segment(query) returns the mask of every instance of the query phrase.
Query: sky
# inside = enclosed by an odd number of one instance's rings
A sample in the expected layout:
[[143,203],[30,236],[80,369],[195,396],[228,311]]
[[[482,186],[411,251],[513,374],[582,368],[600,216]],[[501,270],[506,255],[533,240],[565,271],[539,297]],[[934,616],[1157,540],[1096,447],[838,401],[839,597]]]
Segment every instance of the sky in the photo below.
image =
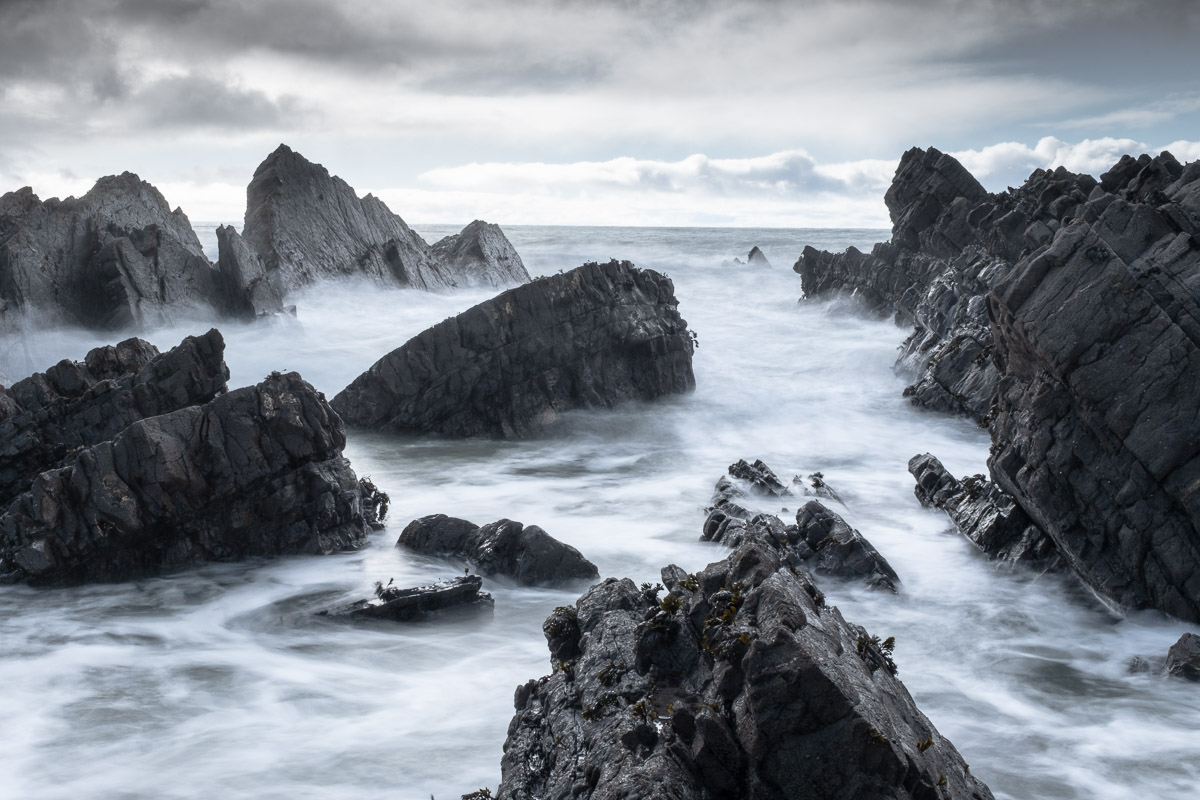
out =
[[1021,183],[1033,169],[1058,166],[1099,175],[1123,154],[1169,150],[1182,161],[1200,159],[1200,3],[1189,0],[842,0],[721,0],[14,0],[0,0],[0,193],[30,185],[40,197],[81,195],[101,176],[129,170],[151,182],[195,221],[241,222],[247,184],[258,164],[282,141],[347,180],[360,194],[375,193],[410,223],[554,224],[803,227],[889,227],[882,199],[902,152],[916,145],[953,153],[993,192]]

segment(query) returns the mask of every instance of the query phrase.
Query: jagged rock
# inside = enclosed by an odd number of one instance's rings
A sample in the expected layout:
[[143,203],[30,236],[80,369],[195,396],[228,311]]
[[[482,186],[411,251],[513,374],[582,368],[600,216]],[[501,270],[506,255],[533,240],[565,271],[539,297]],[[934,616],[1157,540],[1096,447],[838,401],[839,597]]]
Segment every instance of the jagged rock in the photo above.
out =
[[771,268],[771,263],[758,247],[754,246],[749,252],[746,263],[751,266],[766,268]]
[[463,576],[428,585],[403,589],[376,584],[376,598],[359,600],[352,603],[320,611],[317,615],[352,620],[369,620],[410,621],[423,618],[434,612],[461,606],[476,606],[482,608],[491,608],[495,601],[489,593],[481,591],[482,579],[478,576]]
[[360,199],[346,182],[282,144],[258,166],[247,191],[247,207],[242,235],[279,289],[284,292],[313,283],[318,279],[363,276],[391,284],[429,290],[444,289],[454,285],[454,275],[432,257],[428,245],[380,200],[371,194]]
[[1196,682],[1200,682],[1200,636],[1186,632],[1168,651],[1165,666],[1165,670],[1168,675],[1179,677]]
[[665,395],[692,391],[695,383],[691,365],[693,345],[684,320],[679,316],[672,281],[656,272],[638,269],[627,261],[591,264],[511,289],[425,331],[381,359],[334,398],[331,404],[347,423],[387,431],[434,432],[454,436],[525,437],[550,426],[563,411],[579,408],[610,408],[629,400],[648,400]]
[[215,328],[203,336],[185,338],[181,344],[164,354],[147,342],[137,338],[89,351],[83,363],[67,360],[0,391],[11,401],[0,412],[0,509],[30,487],[39,472],[60,466],[77,450],[111,439],[135,421],[209,401],[226,388],[228,372],[223,360],[224,340]]
[[825,481],[823,473],[818,471],[808,476],[809,485],[805,485],[802,479],[798,476],[793,477],[793,485],[800,485],[805,496],[811,496],[834,501],[846,505],[839,493],[835,490]]
[[73,325],[104,330],[157,325],[210,306],[225,313],[215,290],[215,272],[182,210],[171,211],[162,195],[154,187],[128,172],[102,178],[81,198],[39,200],[29,187],[2,196],[0,205],[0,330],[15,330],[21,315],[37,315],[44,323]]
[[397,545],[428,555],[447,556],[465,560],[486,576],[500,575],[511,578],[521,585],[550,585],[577,580],[588,580],[598,577],[598,569],[575,548],[553,538],[538,526],[524,526],[519,522],[501,520],[480,527],[464,520],[437,514],[413,520],[400,535]]
[[[755,494],[778,497],[791,496],[791,491],[781,482],[773,471],[761,460],[757,459],[751,464],[742,459],[728,467],[728,474],[748,484],[749,490]],[[718,493],[722,489],[718,484]]]
[[[258,256],[246,243],[233,227],[222,225],[215,230],[218,244],[217,289],[221,294],[224,307],[239,317],[246,319],[284,312],[283,293],[271,279]],[[290,306],[287,310],[294,315],[296,307]]]
[[753,800],[796,798],[991,798],[988,788],[970,774],[961,756],[918,709],[895,675],[891,644],[844,620],[805,573],[789,569],[779,551],[762,542],[748,541],[694,577],[671,565],[662,572],[669,593],[659,601],[656,590],[641,591],[629,580],[607,579],[578,599],[574,620],[560,608],[547,623],[547,638],[558,647],[554,674],[519,686],[502,761],[501,800],[538,797],[585,798],[743,798]]
[[498,225],[476,220],[467,226],[458,234],[446,237],[434,244],[431,249],[433,257],[454,274],[459,286],[488,286],[496,288],[505,288],[529,282],[530,277],[519,255]]
[[981,475],[974,475],[959,481],[950,474],[936,457],[927,453],[910,458],[908,469],[916,480],[915,494],[922,506],[945,510],[960,532],[993,559],[1011,563],[1020,563],[1042,571],[1059,570],[1062,566],[1062,561],[1053,542],[1005,492]]
[[340,421],[320,394],[295,373],[273,374],[259,385],[228,392],[207,403],[134,422],[113,439],[79,449],[59,468],[45,471],[0,514],[0,573],[6,581],[22,580],[41,585],[120,580],[162,573],[188,564],[291,553],[327,553],[361,546],[366,535],[359,483],[342,453],[345,440]]
[[996,360],[1003,378],[992,424],[993,448],[988,464],[994,480],[1021,505],[1055,542],[1063,556],[1095,591],[1123,606],[1156,608],[1187,620],[1200,621],[1200,422],[1195,411],[1200,405],[1200,243],[1186,213],[1103,195],[1089,202],[1074,222],[1062,228],[1049,246],[1022,260],[988,297]]

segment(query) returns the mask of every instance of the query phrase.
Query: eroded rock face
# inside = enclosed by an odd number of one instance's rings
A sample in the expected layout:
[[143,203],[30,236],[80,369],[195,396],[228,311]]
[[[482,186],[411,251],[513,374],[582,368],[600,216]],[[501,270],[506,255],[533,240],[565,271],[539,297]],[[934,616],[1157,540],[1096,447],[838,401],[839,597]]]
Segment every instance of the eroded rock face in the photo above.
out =
[[[223,307],[238,318],[249,319],[278,313],[285,310],[283,304],[284,293],[271,278],[258,256],[246,243],[234,228],[222,225],[215,230],[218,243],[217,290],[221,295]],[[294,313],[294,305],[289,310]]]
[[779,551],[760,541],[746,541],[727,557],[693,576],[674,566],[662,570],[666,595],[611,578],[592,588],[571,608],[557,609],[544,628],[557,663],[552,675],[519,686],[504,752],[498,798],[747,798],[754,800],[797,798],[991,798],[988,788],[970,774],[961,756],[919,711],[895,674],[889,643],[844,620],[805,573],[789,568]]
[[113,438],[135,421],[207,402],[225,390],[229,373],[223,360],[224,340],[215,328],[201,337],[189,337],[164,355],[146,341],[134,338],[89,352],[83,363],[67,360],[0,391],[10,402],[0,410],[0,509],[6,506],[17,495],[29,489],[39,472],[60,466],[76,451]]
[[505,288],[529,282],[531,278],[517,252],[498,225],[475,219],[458,234],[443,238],[431,247],[432,256],[453,273],[458,286],[487,286],[497,288]]
[[381,359],[334,398],[331,404],[347,423],[387,431],[432,432],[455,436],[526,437],[553,424],[561,412],[578,408],[610,408],[625,402],[693,391],[692,340],[678,309],[671,280],[654,271],[638,269],[628,262],[614,262],[586,264],[569,272],[544,278],[503,293],[429,329]]
[[1005,492],[981,475],[970,476],[960,481],[952,476],[935,456],[923,454],[911,458],[907,467],[916,480],[915,493],[921,505],[945,510],[960,532],[993,559],[1009,563],[1019,563],[1041,571],[1052,571],[1062,568],[1062,561],[1053,542]]
[[40,585],[121,580],[165,572],[193,563],[292,553],[328,553],[361,545],[366,535],[359,482],[341,453],[345,442],[340,422],[319,393],[296,374],[274,374],[261,384],[225,393],[208,402],[133,422],[112,439],[78,449],[61,467],[43,472],[0,513],[0,572],[7,581],[21,580]]
[[428,555],[447,556],[467,561],[483,575],[508,577],[523,585],[552,585],[579,580],[590,580],[598,577],[598,569],[575,548],[555,539],[538,526],[526,526],[510,520],[501,520],[480,527],[467,521],[438,514],[414,520],[401,533],[397,545]]
[[349,184],[282,144],[257,169],[247,189],[247,207],[242,235],[278,288],[285,292],[327,278],[361,276],[387,283],[427,290],[445,289],[454,285],[453,273],[433,259],[427,244],[380,200],[370,194],[360,199]]
[[1182,678],[1195,682],[1200,682],[1200,636],[1186,632],[1168,651],[1164,669],[1168,675]]
[[214,273],[185,214],[179,209],[171,211],[160,192],[129,172],[102,178],[82,198],[40,200],[29,187],[0,197],[0,330],[15,330],[22,315],[37,315],[42,322],[109,330],[160,325],[181,313],[191,313],[215,306]]

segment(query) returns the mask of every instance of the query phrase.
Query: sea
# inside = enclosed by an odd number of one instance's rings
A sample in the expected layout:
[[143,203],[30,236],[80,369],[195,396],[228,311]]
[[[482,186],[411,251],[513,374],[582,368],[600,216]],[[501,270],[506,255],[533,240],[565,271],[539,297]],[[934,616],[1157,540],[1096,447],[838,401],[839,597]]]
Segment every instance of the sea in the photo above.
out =
[[[1108,608],[1068,575],[1042,575],[992,564],[954,530],[944,513],[919,506],[906,465],[914,454],[933,452],[958,476],[986,472],[989,435],[970,421],[917,410],[901,394],[909,378],[892,368],[906,330],[845,300],[807,300],[791,265],[806,245],[837,251],[887,238],[880,230],[580,227],[506,227],[532,275],[550,275],[592,260],[625,259],[673,278],[681,312],[697,336],[695,393],[605,412],[573,411],[551,433],[526,441],[457,440],[349,432],[346,453],[393,500],[387,526],[361,552],[208,565],[149,580],[61,589],[0,586],[0,797],[50,800],[88,798],[454,798],[485,786],[495,792],[515,687],[552,669],[540,625],[555,606],[573,603],[587,585],[545,590],[485,579],[496,603],[492,612],[450,613],[413,624],[340,624],[315,616],[318,609],[370,595],[376,581],[414,586],[462,574],[463,565],[396,549],[399,532],[414,518],[441,512],[480,524],[504,518],[538,525],[595,561],[602,575],[654,582],[667,563],[695,571],[724,556],[722,547],[698,540],[715,483],[736,460],[761,458],[786,481],[820,471],[845,502],[830,505],[887,557],[903,581],[896,595],[830,579],[820,581],[830,603],[880,637],[894,636],[898,674],[921,708],[999,798],[1193,799],[1200,786],[1200,687],[1127,669],[1133,657],[1161,657],[1188,627],[1150,611],[1123,615]],[[233,387],[255,383],[274,370],[296,370],[328,396],[427,326],[489,298],[487,289],[439,295],[346,281],[310,287],[291,296],[297,315],[249,324],[221,323]],[[76,329],[30,332],[0,349],[0,371],[16,379],[113,339]],[[211,319],[183,319],[141,334],[163,350],[212,326]],[[741,265],[752,245],[764,250],[771,268]],[[413,226],[431,242],[462,226]],[[762,507],[787,518],[801,501],[787,498]],[[215,259],[215,224],[199,224],[197,231]]]

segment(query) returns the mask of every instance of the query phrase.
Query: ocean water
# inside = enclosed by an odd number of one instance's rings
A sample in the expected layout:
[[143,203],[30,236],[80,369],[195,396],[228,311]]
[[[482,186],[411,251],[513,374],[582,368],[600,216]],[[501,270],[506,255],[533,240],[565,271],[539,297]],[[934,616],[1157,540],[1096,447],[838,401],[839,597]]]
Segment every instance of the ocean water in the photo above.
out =
[[[457,441],[351,432],[346,452],[360,475],[368,475],[393,498],[389,525],[360,553],[207,566],[152,580],[58,590],[0,586],[0,796],[18,798],[450,798],[499,781],[499,762],[516,686],[551,669],[540,624],[554,606],[573,602],[584,586],[549,591],[484,581],[497,600],[492,613],[455,613],[407,626],[335,624],[312,615],[321,607],[368,595],[376,579],[409,586],[461,573],[460,566],[394,549],[399,531],[414,517],[441,512],[483,523],[505,517],[540,525],[596,562],[602,574],[653,582],[668,562],[694,571],[723,556],[721,547],[697,541],[715,480],[738,458],[762,458],[785,479],[821,470],[846,503],[831,506],[870,539],[902,577],[901,593],[893,596],[826,579],[821,585],[847,618],[895,640],[899,675],[924,711],[1000,798],[1193,798],[1200,783],[1200,691],[1190,684],[1126,672],[1132,656],[1161,656],[1187,627],[1154,614],[1114,615],[1070,578],[996,569],[954,532],[944,514],[919,507],[905,463],[914,453],[933,451],[957,475],[984,471],[989,438],[972,423],[913,410],[900,395],[906,380],[891,370],[904,331],[842,302],[798,302],[801,282],[789,267],[806,244],[837,250],[883,238],[883,231],[517,227],[507,231],[533,274],[550,274],[592,259],[625,258],[672,276],[683,315],[698,335],[695,394],[603,413],[573,412],[554,433],[526,442]],[[329,396],[419,330],[488,297],[489,292],[434,295],[351,282],[318,286],[295,294],[297,318],[222,327],[234,386],[255,382],[272,370],[297,370]],[[4,348],[0,369],[14,378],[104,342],[80,331],[42,331]],[[164,349],[210,326],[206,320],[184,320],[145,336]],[[724,262],[761,246],[774,267],[761,270]],[[431,242],[458,227],[416,226]],[[215,248],[211,225],[198,225],[207,247]]]

